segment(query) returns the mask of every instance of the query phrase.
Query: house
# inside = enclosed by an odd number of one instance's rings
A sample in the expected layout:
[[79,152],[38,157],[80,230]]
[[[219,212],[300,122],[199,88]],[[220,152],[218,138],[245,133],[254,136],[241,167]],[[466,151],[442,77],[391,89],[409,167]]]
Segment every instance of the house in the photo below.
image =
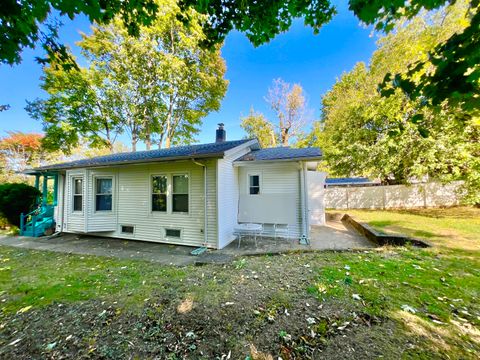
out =
[[[42,183],[44,193],[41,210],[29,215],[22,215],[22,231],[24,235],[37,236],[42,235],[48,226],[54,224],[56,232],[79,233],[126,239],[157,242],[222,249],[235,239],[234,230],[238,223],[262,223],[266,235],[273,235],[273,224],[282,224],[288,226],[289,236],[299,238],[303,235],[309,237],[310,222],[321,225],[324,221],[323,205],[309,210],[308,179],[315,178],[315,188],[323,189],[325,175],[314,171],[322,154],[319,148],[296,149],[285,147],[261,149],[256,139],[226,141],[226,130],[219,124],[215,143],[192,145],[163,149],[114,154],[41,167],[28,171],[32,175],[36,176],[36,186]],[[46,194],[49,181],[54,183],[54,195],[48,203]]]
[[338,178],[328,178],[327,176],[325,183],[325,188],[336,187],[343,187],[366,186],[377,186],[381,185],[381,182],[377,180],[371,180],[365,177]]

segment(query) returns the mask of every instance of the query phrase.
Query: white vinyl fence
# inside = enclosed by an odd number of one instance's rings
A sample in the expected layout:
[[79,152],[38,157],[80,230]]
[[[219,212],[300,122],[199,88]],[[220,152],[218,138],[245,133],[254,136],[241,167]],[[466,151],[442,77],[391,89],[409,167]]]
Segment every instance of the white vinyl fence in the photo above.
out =
[[367,187],[332,187],[325,189],[325,208],[338,209],[370,209],[403,208],[430,207],[448,206],[459,205],[461,197],[459,190],[462,182],[454,182],[444,185],[440,183],[432,182],[412,185],[369,186]]

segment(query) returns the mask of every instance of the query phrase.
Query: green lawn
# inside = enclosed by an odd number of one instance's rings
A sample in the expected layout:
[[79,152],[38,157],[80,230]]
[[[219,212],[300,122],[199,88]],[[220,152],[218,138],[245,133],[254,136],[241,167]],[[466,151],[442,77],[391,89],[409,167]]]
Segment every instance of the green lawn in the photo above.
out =
[[269,257],[248,257],[227,265],[192,266],[179,268],[145,262],[63,254],[0,247],[0,358],[90,357],[111,358],[131,357],[144,358],[220,358],[230,353],[232,359],[261,358],[254,350],[285,359],[302,358],[356,359],[385,358],[478,358],[480,350],[480,213],[478,209],[458,208],[454,209],[403,211],[353,211],[349,213],[382,231],[400,232],[427,239],[436,246],[426,249],[404,247],[352,252],[330,252]]
[[422,209],[390,211],[358,210],[349,210],[348,213],[366,222],[378,230],[383,232],[400,233],[424,239],[434,243],[439,248],[446,249],[476,251],[478,256],[480,249],[480,208],[462,207],[453,207],[455,208],[435,209]]

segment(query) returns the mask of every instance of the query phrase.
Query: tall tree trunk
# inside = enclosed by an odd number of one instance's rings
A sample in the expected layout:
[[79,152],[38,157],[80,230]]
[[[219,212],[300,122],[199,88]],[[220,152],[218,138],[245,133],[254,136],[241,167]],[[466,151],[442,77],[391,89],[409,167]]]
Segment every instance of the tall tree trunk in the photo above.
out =
[[164,133],[161,133],[159,137],[158,144],[158,149],[162,149],[162,145],[164,136]]
[[150,122],[147,120],[145,124],[145,140],[146,150],[150,150],[151,148],[151,141],[150,126]]
[[109,149],[110,153],[114,153],[114,149],[113,144],[110,139],[107,139],[106,142],[107,148]]
[[146,150],[150,150],[151,148],[151,138],[149,133],[147,133],[145,139]]
[[171,144],[171,133],[173,110],[173,96],[170,96],[170,102],[169,109],[166,122],[167,128],[165,132],[166,134],[165,144],[165,148],[170,148]]
[[281,138],[282,146],[289,146],[289,136],[288,129],[286,128],[282,128],[281,131]]
[[272,145],[274,148],[276,145],[277,140],[276,139],[275,133],[272,129],[271,133]]

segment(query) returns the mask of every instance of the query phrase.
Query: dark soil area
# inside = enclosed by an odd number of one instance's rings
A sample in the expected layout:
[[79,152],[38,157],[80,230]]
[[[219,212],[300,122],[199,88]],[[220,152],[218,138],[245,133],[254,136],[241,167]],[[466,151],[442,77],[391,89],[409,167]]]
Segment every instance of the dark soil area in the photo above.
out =
[[251,258],[226,266],[209,266],[190,268],[192,272],[181,282],[165,282],[153,290],[150,297],[137,307],[127,306],[123,300],[92,300],[63,304],[57,303],[2,317],[0,334],[0,357],[7,359],[23,359],[42,358],[55,359],[86,358],[117,359],[121,358],[200,359],[246,359],[268,359],[281,357],[285,359],[352,358],[368,358],[401,351],[409,344],[407,340],[389,341],[397,331],[394,321],[365,314],[354,304],[337,299],[319,300],[317,296],[308,294],[307,289],[315,274],[310,265],[310,256],[291,256],[265,258]]
[[[117,359],[122,358],[190,358],[221,359],[229,355],[233,359],[243,359],[254,351],[252,345],[260,352],[288,359],[347,358],[370,358],[396,351],[409,344],[392,344],[384,340],[391,339],[396,330],[393,322],[353,313],[348,319],[332,306],[324,306],[311,299],[298,299],[288,308],[282,305],[268,307],[268,302],[253,304],[236,298],[234,304],[217,307],[199,305],[184,313],[179,313],[178,305],[165,298],[158,297],[154,302],[148,302],[141,313],[125,312],[119,307],[93,301],[75,305],[54,304],[46,308],[4,319],[3,324],[7,323],[0,336],[3,346],[0,352],[1,358],[18,359],[47,358],[56,359],[87,358]],[[263,358],[258,353],[251,358]]]

